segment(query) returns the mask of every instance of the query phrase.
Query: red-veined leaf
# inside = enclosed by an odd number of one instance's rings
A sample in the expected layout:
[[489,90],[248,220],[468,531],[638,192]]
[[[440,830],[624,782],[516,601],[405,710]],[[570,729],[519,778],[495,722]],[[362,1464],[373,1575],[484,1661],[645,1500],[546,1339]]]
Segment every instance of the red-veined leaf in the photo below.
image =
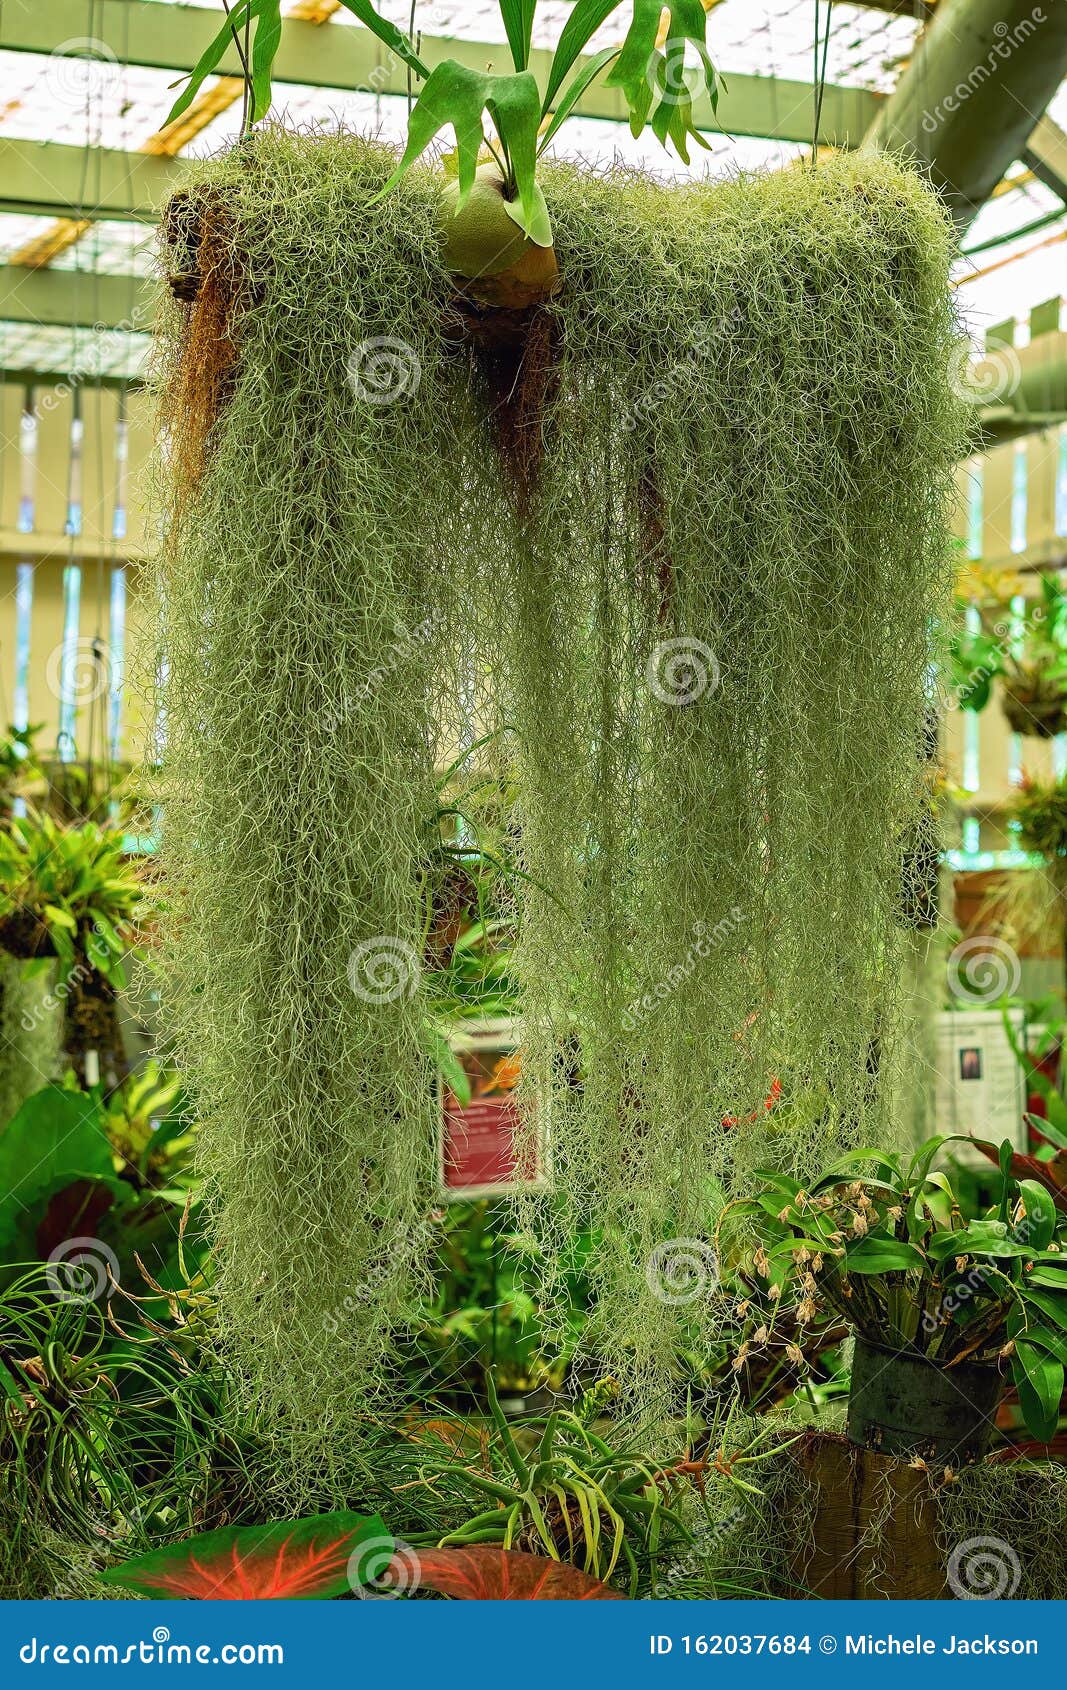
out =
[[105,1581],[156,1596],[219,1600],[330,1598],[344,1593],[380,1575],[395,1546],[379,1517],[362,1517],[344,1511],[294,1521],[216,1530],[152,1552],[104,1574]]
[[420,1551],[418,1558],[417,1583],[454,1598],[472,1600],[623,1600],[621,1594],[579,1569],[539,1556],[487,1546]]

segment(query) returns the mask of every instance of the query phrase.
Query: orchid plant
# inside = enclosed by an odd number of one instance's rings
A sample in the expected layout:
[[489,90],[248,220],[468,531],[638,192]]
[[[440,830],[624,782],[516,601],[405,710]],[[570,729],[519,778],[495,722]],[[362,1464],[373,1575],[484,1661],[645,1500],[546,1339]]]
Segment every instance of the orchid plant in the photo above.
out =
[[[704,0],[635,0],[623,43],[583,58],[584,48],[623,0],[577,0],[562,31],[542,88],[530,67],[536,0],[498,0],[513,69],[509,72],[479,71],[448,57],[430,69],[419,54],[417,40],[380,15],[369,0],[341,1],[400,61],[420,87],[410,111],[405,150],[384,191],[394,186],[445,127],[454,129],[460,210],[473,186],[480,155],[492,155],[501,170],[510,216],[529,238],[542,247],[552,245],[551,223],[536,173],[537,161],[590,86],[603,74],[606,85],[622,90],[635,138],[649,125],[662,146],[672,145],[687,163],[689,138],[706,148],[696,123],[694,100],[706,95],[715,113],[720,84],[706,45],[707,14]],[[249,91],[248,119],[253,124],[268,114],[272,96],[272,72],[282,34],[281,0],[239,0],[227,9],[226,20],[189,75],[167,118],[168,123],[180,118],[228,52],[236,46]]]

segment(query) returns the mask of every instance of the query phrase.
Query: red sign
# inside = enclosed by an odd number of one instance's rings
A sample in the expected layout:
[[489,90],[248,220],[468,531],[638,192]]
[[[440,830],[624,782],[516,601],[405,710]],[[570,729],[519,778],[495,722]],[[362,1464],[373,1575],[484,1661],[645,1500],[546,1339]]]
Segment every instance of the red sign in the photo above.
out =
[[[519,1143],[519,1113],[515,1090],[521,1068],[512,1027],[507,1023],[492,1027],[483,1025],[455,1037],[454,1049],[470,1083],[471,1101],[464,1106],[443,1080],[440,1087],[442,1182],[446,1195],[463,1198],[504,1194],[543,1183],[537,1147]],[[526,1152],[526,1167],[520,1167],[520,1157]]]

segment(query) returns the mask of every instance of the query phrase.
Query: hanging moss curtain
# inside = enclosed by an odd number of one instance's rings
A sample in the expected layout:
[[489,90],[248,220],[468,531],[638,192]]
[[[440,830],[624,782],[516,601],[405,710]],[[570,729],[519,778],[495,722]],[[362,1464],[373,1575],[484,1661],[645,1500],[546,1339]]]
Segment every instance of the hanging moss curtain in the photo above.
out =
[[714,1319],[713,1301],[679,1293],[673,1279],[705,1268],[713,1206],[767,1159],[798,1172],[839,1144],[892,1136],[887,1056],[897,1023],[902,842],[921,802],[919,748],[928,630],[946,575],[945,506],[961,425],[945,378],[956,339],[946,288],[951,233],[917,178],[878,158],[846,158],[719,186],[662,187],[634,174],[545,171],[564,287],[512,360],[472,341],[439,258],[437,177],[418,171],[378,202],[392,156],[366,141],[266,133],[203,171],[199,301],[171,308],[165,340],[170,519],[160,581],[168,790],[164,842],[174,894],[170,1001],[204,1117],[205,1167],[216,1211],[223,1322],[251,1376],[291,1420],[332,1436],[387,1378],[392,1334],[422,1274],[436,1177],[433,1093],[421,1033],[424,888],[440,768],[497,727],[477,758],[507,759],[520,789],[527,1097],[551,1130],[555,1194],[527,1204],[523,1219],[546,1235],[585,1213],[600,1237],[590,1353],[634,1382],[662,1382],[677,1344]]

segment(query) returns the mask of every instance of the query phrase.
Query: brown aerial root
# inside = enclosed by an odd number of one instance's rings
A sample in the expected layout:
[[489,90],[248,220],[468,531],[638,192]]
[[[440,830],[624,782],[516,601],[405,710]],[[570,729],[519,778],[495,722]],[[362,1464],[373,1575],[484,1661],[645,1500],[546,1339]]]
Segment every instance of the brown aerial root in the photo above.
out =
[[248,291],[232,241],[232,225],[224,195],[210,190],[195,197],[184,192],[173,197],[164,213],[163,232],[167,250],[171,290],[184,306],[181,356],[174,363],[174,373],[167,399],[167,414],[174,427],[175,487],[190,491],[199,481],[207,461],[210,433],[231,392],[238,353],[236,322]]
[[562,323],[548,305],[561,286],[554,249],[531,247],[506,272],[477,279],[457,279],[454,315],[448,327],[449,337],[469,347],[473,367],[482,380],[494,427],[494,438],[520,514],[524,516],[537,489],[543,455],[545,419],[557,390]]

